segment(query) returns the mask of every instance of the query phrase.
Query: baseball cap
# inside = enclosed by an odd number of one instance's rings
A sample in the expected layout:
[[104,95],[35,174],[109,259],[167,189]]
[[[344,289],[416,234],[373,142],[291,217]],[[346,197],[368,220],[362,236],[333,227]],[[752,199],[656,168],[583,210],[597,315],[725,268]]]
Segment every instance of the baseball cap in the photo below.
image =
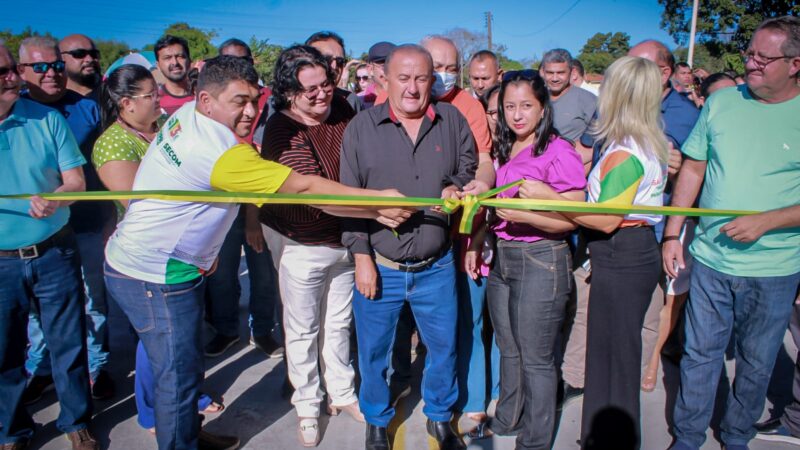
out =
[[384,62],[389,54],[396,46],[395,44],[384,41],[376,43],[369,48],[368,53],[367,62],[373,63],[378,62]]

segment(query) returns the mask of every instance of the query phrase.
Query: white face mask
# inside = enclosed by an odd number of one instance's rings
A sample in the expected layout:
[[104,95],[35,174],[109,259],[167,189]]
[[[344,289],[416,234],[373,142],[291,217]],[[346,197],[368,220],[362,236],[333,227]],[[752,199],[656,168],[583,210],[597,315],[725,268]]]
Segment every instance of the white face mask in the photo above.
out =
[[432,88],[432,96],[437,99],[443,97],[453,89],[456,83],[457,75],[449,72],[434,72],[435,79]]

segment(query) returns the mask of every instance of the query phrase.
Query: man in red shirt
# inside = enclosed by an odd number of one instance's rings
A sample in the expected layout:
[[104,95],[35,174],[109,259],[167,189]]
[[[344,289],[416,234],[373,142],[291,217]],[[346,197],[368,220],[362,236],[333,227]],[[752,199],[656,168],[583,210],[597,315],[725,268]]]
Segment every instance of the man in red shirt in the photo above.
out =
[[194,100],[194,97],[187,74],[190,60],[190,54],[187,41],[182,38],[170,35],[165,35],[156,42],[154,49],[158,67],[165,78],[165,83],[161,86],[159,91],[161,108],[170,116],[184,104]]

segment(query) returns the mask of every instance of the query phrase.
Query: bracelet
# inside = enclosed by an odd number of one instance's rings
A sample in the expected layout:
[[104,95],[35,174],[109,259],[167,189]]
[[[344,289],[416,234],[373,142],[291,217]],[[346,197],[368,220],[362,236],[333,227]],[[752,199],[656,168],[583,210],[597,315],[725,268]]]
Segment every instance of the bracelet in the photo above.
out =
[[676,235],[673,235],[669,236],[663,236],[662,239],[662,244],[669,241],[680,241],[680,237]]

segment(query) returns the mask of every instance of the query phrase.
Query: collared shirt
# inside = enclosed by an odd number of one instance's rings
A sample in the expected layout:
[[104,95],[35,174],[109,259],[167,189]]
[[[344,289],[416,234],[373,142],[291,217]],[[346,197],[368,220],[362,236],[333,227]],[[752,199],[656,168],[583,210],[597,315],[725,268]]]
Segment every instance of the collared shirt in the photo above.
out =
[[[102,132],[101,127],[100,109],[96,100],[90,97],[83,96],[71,90],[67,90],[64,96],[55,102],[43,105],[56,109],[63,115],[67,122],[87,163],[83,167],[86,186],[87,191],[105,190],[105,186],[101,182],[94,166],[87,162],[91,161],[94,144]],[[70,218],[69,223],[76,233],[93,232],[100,232],[113,214],[114,208],[112,202],[104,201],[94,201],[90,202],[75,202],[70,207]],[[24,92],[21,97],[36,101]]]
[[[14,194],[51,192],[63,184],[62,172],[82,166],[85,162],[67,122],[57,110],[20,97],[14,105],[9,116],[0,125],[0,190],[1,194]],[[41,219],[34,219],[29,214],[30,200],[0,200],[0,249],[11,250],[35,244],[53,235],[67,223],[69,216],[69,208],[61,207],[52,215]]]
[[670,88],[669,92],[663,99],[661,103],[661,110],[664,123],[664,132],[668,139],[672,142],[675,149],[680,149],[688,137],[696,123],[700,113],[695,104],[673,88]]
[[[439,198],[444,188],[450,185],[461,187],[473,179],[477,163],[474,140],[467,121],[452,105],[441,103],[429,106],[423,118],[416,142],[413,142],[387,102],[360,113],[352,120],[345,131],[342,147],[340,180],[344,185],[374,189],[396,188],[406,196]],[[368,254],[373,250],[392,260],[400,262],[420,261],[439,254],[449,245],[448,216],[425,209],[417,212],[396,230],[397,236],[388,228],[373,220],[349,219],[344,221],[343,243],[354,253]]]

